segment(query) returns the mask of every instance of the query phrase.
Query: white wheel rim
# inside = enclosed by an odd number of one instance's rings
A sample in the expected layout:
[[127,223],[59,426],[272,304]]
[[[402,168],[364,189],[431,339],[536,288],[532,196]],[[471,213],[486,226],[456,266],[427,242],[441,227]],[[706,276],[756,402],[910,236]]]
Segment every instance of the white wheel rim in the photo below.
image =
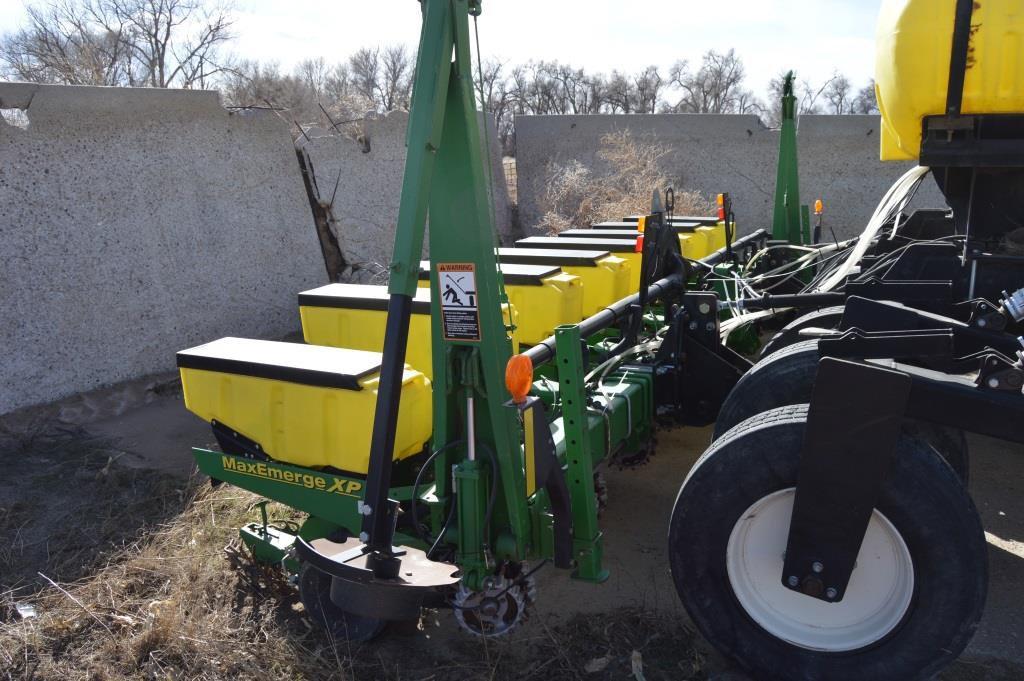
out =
[[771,494],[754,503],[738,520],[729,538],[726,560],[730,584],[740,604],[754,621],[772,635],[802,648],[819,651],[840,652],[862,648],[883,638],[899,624],[908,609],[914,590],[913,563],[905,543],[896,528],[877,510],[873,512],[846,594],[841,602],[830,603],[792,591],[782,585],[782,570],[795,490],[791,488]]

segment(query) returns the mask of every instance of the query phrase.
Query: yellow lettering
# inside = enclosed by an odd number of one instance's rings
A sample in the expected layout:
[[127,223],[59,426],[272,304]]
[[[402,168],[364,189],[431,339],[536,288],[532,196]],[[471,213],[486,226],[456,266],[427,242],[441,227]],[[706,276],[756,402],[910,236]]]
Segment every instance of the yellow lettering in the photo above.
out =
[[236,461],[232,457],[226,456],[222,456],[222,467],[226,470],[236,470]]
[[315,483],[316,489],[320,490],[324,490],[326,487],[326,480],[320,477],[315,477]]
[[362,485],[360,482],[349,480],[347,487],[347,494],[353,494],[357,492],[362,489]]

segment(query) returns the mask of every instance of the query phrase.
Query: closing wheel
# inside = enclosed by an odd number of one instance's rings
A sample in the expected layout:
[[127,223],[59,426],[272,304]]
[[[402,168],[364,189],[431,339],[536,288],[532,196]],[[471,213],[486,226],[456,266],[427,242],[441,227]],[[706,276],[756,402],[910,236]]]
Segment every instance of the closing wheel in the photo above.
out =
[[347,612],[332,601],[330,596],[331,584],[331,577],[305,561],[300,568],[298,584],[300,599],[310,617],[336,639],[357,642],[371,641],[385,629],[386,621],[357,615]]
[[857,558],[846,595],[839,603],[828,603],[789,590],[781,584],[785,549],[806,419],[806,404],[774,409],[744,423],[718,439],[700,459],[681,488],[672,513],[669,535],[670,566],[677,589],[691,618],[711,644],[736,661],[758,679],[901,680],[930,678],[958,655],[968,643],[980,619],[987,586],[986,544],[977,511],[955,473],[920,441],[902,436],[898,442],[892,471],[884,485]]
[[813,328],[836,329],[841,321],[845,309],[845,305],[827,307],[810,312],[797,317],[779,331],[765,343],[760,352],[760,357],[766,357],[774,352],[806,339],[799,334],[803,329]]
[[[811,398],[820,358],[817,339],[801,341],[783,348],[756,363],[737,383],[722,405],[715,424],[713,439],[717,439],[734,426],[762,412],[782,406],[808,403]],[[905,420],[903,430],[908,436],[927,442],[937,454],[947,461],[965,483],[969,480],[969,453],[966,437],[962,430],[920,421]]]

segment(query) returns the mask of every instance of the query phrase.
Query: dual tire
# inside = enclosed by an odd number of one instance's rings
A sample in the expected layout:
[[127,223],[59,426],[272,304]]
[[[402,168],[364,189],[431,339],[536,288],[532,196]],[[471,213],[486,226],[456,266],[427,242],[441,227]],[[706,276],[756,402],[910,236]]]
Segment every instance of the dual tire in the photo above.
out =
[[781,584],[789,517],[806,423],[806,405],[791,405],[773,409],[747,420],[721,435],[694,466],[679,492],[670,522],[669,550],[672,575],[684,605],[705,638],[758,679],[885,680],[927,679],[960,654],[974,633],[982,611],[987,585],[986,544],[977,512],[958,475],[925,441],[903,435],[897,444],[893,468],[884,485],[845,596],[839,603],[826,603],[789,590]]
[[[724,402],[715,424],[713,439],[717,439],[736,425],[760,413],[782,406],[810,403],[820,360],[817,339],[800,341],[781,348],[757,363],[737,383]],[[967,442],[963,431],[921,421],[904,420],[903,432],[908,436],[922,441],[928,445],[954,469],[965,485],[969,477],[969,455]]]

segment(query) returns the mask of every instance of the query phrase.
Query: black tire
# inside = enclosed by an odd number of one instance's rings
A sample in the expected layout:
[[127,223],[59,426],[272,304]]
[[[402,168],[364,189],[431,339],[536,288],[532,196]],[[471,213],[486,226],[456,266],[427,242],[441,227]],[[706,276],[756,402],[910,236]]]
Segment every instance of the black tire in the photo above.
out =
[[337,606],[330,598],[331,577],[305,561],[300,568],[298,583],[300,599],[311,619],[326,630],[329,635],[338,640],[356,642],[370,641],[378,636],[386,627],[387,621],[352,614]]
[[[737,383],[724,402],[715,423],[713,442],[734,426],[759,413],[782,406],[808,403],[811,399],[819,364],[818,339],[809,339],[783,348],[756,363]],[[963,430],[945,427],[921,421],[906,420],[903,425],[904,432],[909,436],[925,441],[932,446],[936,453],[948,462],[966,485],[969,480],[969,449]]]
[[734,593],[728,572],[726,551],[733,528],[755,502],[779,491],[795,487],[806,418],[806,404],[775,409],[742,423],[714,443],[695,465],[679,492],[672,514],[669,535],[669,554],[672,575],[685,608],[708,641],[758,679],[845,680],[901,681],[930,678],[959,655],[973,636],[982,612],[987,586],[987,550],[981,523],[971,499],[951,468],[916,440],[901,437],[890,477],[885,483],[876,508],[888,519],[907,547],[913,567],[913,593],[900,622],[885,637],[866,646],[842,652],[813,651],[775,637],[751,618]]
[[766,357],[775,352],[806,339],[799,334],[801,330],[809,328],[820,328],[833,329],[838,327],[845,309],[844,305],[823,308],[800,316],[795,319],[785,326],[770,339],[761,349],[760,357]]

